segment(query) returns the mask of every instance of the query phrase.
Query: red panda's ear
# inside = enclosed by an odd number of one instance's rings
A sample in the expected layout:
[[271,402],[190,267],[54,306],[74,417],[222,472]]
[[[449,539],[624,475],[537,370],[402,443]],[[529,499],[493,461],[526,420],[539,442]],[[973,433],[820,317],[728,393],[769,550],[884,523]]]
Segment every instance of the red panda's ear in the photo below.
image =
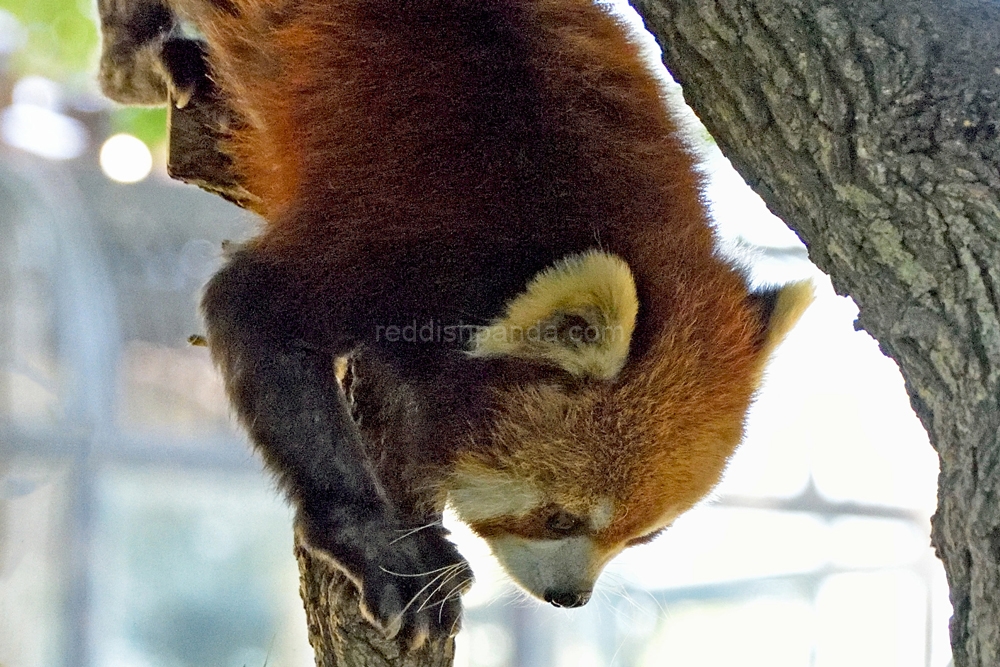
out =
[[631,270],[621,258],[604,252],[592,251],[567,257],[536,275],[521,294],[508,303],[505,314],[477,333],[472,342],[470,355],[486,357],[507,355],[556,365],[574,376],[611,379],[617,376],[626,360],[638,310],[638,300]]
[[774,350],[782,341],[814,299],[814,286],[811,280],[802,280],[777,287],[767,288],[750,294],[748,298],[752,308],[758,314],[761,325],[758,344],[764,359],[768,358]]

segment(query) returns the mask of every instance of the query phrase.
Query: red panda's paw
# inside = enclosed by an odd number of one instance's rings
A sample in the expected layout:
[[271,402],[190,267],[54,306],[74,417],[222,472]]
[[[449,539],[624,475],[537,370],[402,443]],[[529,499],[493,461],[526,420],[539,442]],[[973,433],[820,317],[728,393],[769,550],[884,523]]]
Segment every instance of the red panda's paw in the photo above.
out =
[[387,517],[358,523],[357,515],[363,511],[335,501],[314,499],[300,507],[296,519],[298,537],[315,553],[330,560],[343,570],[360,589],[360,610],[367,620],[384,632],[388,639],[395,639],[403,651],[415,650],[427,643],[453,636],[460,629],[461,597],[473,582],[471,569],[454,545],[446,539],[447,532],[439,521],[415,528],[403,528]]
[[206,91],[211,86],[206,59],[204,44],[198,40],[186,38],[170,38],[163,43],[161,57],[163,66],[168,76],[172,103],[178,108],[184,108],[200,90]]
[[382,558],[366,567],[362,582],[362,612],[390,638],[395,638],[404,650],[416,650],[429,641],[433,642],[455,635],[461,627],[461,595],[472,585],[473,577],[470,566],[438,529],[428,528],[401,539],[390,545]]

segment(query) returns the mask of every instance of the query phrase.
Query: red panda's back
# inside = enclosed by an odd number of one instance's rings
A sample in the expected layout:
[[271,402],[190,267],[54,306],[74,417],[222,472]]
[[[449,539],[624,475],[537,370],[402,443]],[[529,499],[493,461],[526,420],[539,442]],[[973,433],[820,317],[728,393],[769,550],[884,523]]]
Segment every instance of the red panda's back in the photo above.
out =
[[671,236],[686,246],[710,244],[688,155],[680,148],[655,80],[640,60],[617,20],[588,0],[289,0],[232,0],[235,11],[217,16],[207,27],[217,81],[248,122],[234,148],[250,190],[262,197],[264,217],[295,235],[297,225],[330,225],[339,242],[372,237],[373,229],[397,242],[420,236],[477,234],[495,244],[497,236],[531,238],[534,244],[570,250],[576,234],[581,245],[599,243],[619,225],[669,224]]
[[[374,0],[284,0],[278,3],[235,0],[235,14],[219,15],[209,26],[215,74],[235,107],[247,117],[248,127],[240,133],[235,149],[252,191],[263,196],[265,217],[276,223],[293,200],[322,201],[329,219],[390,219],[448,213],[450,194],[468,193],[503,148],[496,141],[497,136],[514,137],[534,130],[538,120],[531,117],[531,83],[516,72],[525,55],[515,53],[520,37],[496,32],[514,25],[513,17],[503,20],[494,15],[499,11],[517,15],[519,10],[486,1],[476,13],[449,11],[449,2],[409,2]],[[432,201],[439,211],[425,209]]]

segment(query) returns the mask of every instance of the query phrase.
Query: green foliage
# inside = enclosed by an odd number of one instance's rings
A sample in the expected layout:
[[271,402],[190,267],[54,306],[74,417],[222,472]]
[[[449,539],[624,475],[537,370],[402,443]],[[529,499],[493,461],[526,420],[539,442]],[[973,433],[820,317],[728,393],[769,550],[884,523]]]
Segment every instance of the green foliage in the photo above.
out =
[[[26,41],[14,57],[13,63],[17,75],[35,74],[72,85],[96,77],[99,36],[97,27],[96,4],[93,0],[0,0],[0,9],[10,12],[21,24],[25,31]],[[164,108],[123,108],[113,110],[110,117],[112,132],[126,132],[139,138],[151,147],[164,141],[166,134],[166,112]]]
[[27,42],[15,58],[15,67],[22,73],[38,74],[57,80],[65,80],[86,70],[92,69],[99,40],[95,19],[95,8],[91,0],[0,0],[0,7],[14,15],[26,29]]
[[111,117],[111,123],[112,129],[115,133],[124,132],[134,135],[150,146],[155,146],[165,140],[166,134],[166,107],[153,108],[124,107],[116,110]]

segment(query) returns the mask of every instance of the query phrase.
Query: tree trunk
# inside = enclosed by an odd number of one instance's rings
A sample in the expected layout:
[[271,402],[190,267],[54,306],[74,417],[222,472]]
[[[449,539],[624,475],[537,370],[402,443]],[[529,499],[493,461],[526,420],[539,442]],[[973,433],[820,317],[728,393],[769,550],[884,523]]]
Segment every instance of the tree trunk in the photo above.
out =
[[1000,317],[1000,101],[1000,4],[986,0],[632,0],[663,48],[665,64],[684,87],[685,96],[741,175],[808,244],[812,260],[832,277],[837,290],[852,296],[861,308],[859,322],[900,365],[912,403],[940,457],[939,508],[933,519],[932,541],[948,575],[954,612],[951,635],[956,667],[1000,666]]

